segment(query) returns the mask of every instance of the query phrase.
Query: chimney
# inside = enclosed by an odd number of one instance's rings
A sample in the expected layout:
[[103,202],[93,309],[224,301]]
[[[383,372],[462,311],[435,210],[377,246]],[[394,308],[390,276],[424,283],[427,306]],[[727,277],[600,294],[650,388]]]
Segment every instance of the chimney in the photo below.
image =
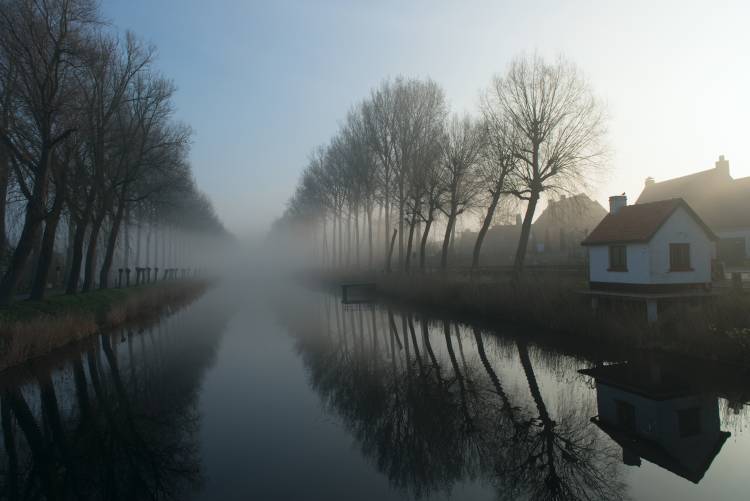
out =
[[729,176],[729,164],[728,160],[726,160],[724,155],[720,155],[719,160],[715,162],[715,166],[716,170],[720,172],[722,174],[726,174],[724,175]]
[[516,214],[515,222],[516,226],[521,226],[522,224],[522,218],[520,214]]
[[627,198],[624,193],[621,195],[613,196],[609,197],[610,214],[615,215],[619,212],[619,210],[627,205]]
[[655,182],[654,178],[649,176],[645,180],[645,186],[647,187],[652,185],[656,183]]

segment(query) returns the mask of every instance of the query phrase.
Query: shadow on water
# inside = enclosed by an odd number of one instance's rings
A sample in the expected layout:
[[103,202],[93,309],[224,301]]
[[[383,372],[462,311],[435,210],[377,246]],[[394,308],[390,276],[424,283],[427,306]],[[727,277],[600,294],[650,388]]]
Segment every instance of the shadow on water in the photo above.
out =
[[734,399],[733,409],[742,409],[748,386],[734,371],[706,370],[691,379],[680,374],[695,374],[695,364],[651,357],[646,367],[641,359],[607,364],[532,345],[520,337],[499,335],[445,320],[433,320],[408,312],[398,312],[388,307],[341,304],[335,297],[322,295],[320,305],[301,315],[284,315],[309,374],[311,385],[330,413],[338,417],[375,468],[387,477],[392,487],[411,497],[450,496],[454,488],[474,481],[491,488],[496,499],[622,499],[630,496],[627,468],[641,465],[641,458],[660,467],[665,474],[675,474],[698,484],[730,433],[721,430],[718,395]]
[[146,328],[126,329],[98,336],[20,369],[4,373],[0,379],[3,443],[1,492],[4,499],[183,499],[181,493],[198,488],[202,480],[201,464],[197,443],[198,413],[195,401],[203,372],[212,364],[227,315],[204,298],[191,307],[200,310],[187,317],[182,313],[166,317]]

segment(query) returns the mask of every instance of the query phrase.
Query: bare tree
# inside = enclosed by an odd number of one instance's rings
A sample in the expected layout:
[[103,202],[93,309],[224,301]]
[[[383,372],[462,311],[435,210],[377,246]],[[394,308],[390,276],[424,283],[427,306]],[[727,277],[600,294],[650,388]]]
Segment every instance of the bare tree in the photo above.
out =
[[424,154],[425,146],[430,143],[429,137],[440,131],[440,126],[446,112],[445,99],[442,89],[432,80],[422,81],[397,79],[394,85],[396,108],[394,130],[394,169],[399,209],[398,222],[399,266],[404,267],[404,227],[407,205],[409,198],[409,188],[408,183],[414,169],[418,169],[422,160],[419,155]]
[[478,268],[482,244],[495,215],[501,196],[512,191],[513,178],[517,164],[517,160],[513,154],[513,146],[512,127],[500,114],[485,102],[483,109],[484,121],[483,125],[486,129],[486,137],[481,159],[478,164],[477,172],[479,187],[484,190],[483,195],[484,203],[486,207],[480,228],[477,234],[472,256],[472,268]]
[[15,121],[13,130],[3,128],[0,132],[0,140],[10,152],[16,172],[16,178],[27,200],[23,228],[9,265],[0,283],[0,303],[7,304],[12,298],[38,235],[41,226],[47,217],[47,200],[53,157],[56,149],[74,130],[65,121],[65,110],[70,104],[69,94],[72,88],[71,81],[81,40],[97,20],[96,4],[88,0],[73,0],[46,2],[27,0],[4,0],[0,6],[0,48],[4,60],[12,61],[15,72],[14,98],[23,114]]
[[476,171],[484,144],[485,132],[484,128],[467,116],[460,119],[454,115],[448,123],[442,143],[443,160],[442,165],[442,179],[444,186],[445,203],[440,208],[447,218],[447,223],[442,245],[441,268],[446,269],[448,262],[448,251],[451,234],[454,228],[457,217],[470,207],[475,200],[478,192],[478,186],[476,180]]
[[363,120],[370,146],[379,163],[380,190],[383,198],[385,232],[384,247],[384,255],[388,254],[390,234],[392,190],[394,163],[394,151],[395,101],[394,93],[390,82],[386,81],[381,84],[380,88],[372,92],[370,99],[362,103],[362,112]]
[[550,65],[537,54],[515,58],[504,77],[496,77],[488,98],[489,106],[507,119],[514,129],[514,155],[520,163],[516,174],[517,182],[514,194],[527,203],[514,264],[516,280],[521,276],[536,207],[541,196],[546,191],[563,190],[584,184],[591,170],[599,165],[603,155],[601,141],[604,131],[604,119],[601,107],[578,70],[573,64],[561,59]]

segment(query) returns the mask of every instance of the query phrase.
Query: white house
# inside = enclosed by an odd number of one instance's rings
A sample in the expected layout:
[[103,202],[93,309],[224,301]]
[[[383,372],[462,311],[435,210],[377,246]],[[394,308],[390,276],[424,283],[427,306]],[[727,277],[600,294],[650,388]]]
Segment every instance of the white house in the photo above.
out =
[[711,266],[717,237],[683,199],[673,199],[627,206],[627,198],[623,195],[610,197],[610,211],[582,243],[588,248],[590,289],[594,290],[628,292],[670,292],[698,288],[709,288],[712,279]]

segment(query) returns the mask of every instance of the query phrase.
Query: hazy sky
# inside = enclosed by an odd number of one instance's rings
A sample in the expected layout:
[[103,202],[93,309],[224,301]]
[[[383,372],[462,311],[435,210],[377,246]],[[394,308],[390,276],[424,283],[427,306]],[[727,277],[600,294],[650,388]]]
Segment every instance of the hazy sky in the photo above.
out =
[[609,111],[610,172],[592,195],[604,204],[608,195],[625,191],[634,201],[648,176],[664,179],[712,167],[719,154],[726,154],[734,177],[750,176],[750,63],[750,3],[710,1],[532,2],[470,1],[277,1],[257,2],[234,0],[103,0],[104,14],[120,28],[132,30],[159,48],[159,68],[176,82],[178,117],[196,130],[191,158],[200,187],[209,194],[226,226],[237,234],[260,232],[281,213],[312,148],[333,136],[347,109],[387,76],[431,77],[443,86],[454,111],[476,111],[479,91],[519,53],[536,51],[551,56],[561,53],[579,65]]

